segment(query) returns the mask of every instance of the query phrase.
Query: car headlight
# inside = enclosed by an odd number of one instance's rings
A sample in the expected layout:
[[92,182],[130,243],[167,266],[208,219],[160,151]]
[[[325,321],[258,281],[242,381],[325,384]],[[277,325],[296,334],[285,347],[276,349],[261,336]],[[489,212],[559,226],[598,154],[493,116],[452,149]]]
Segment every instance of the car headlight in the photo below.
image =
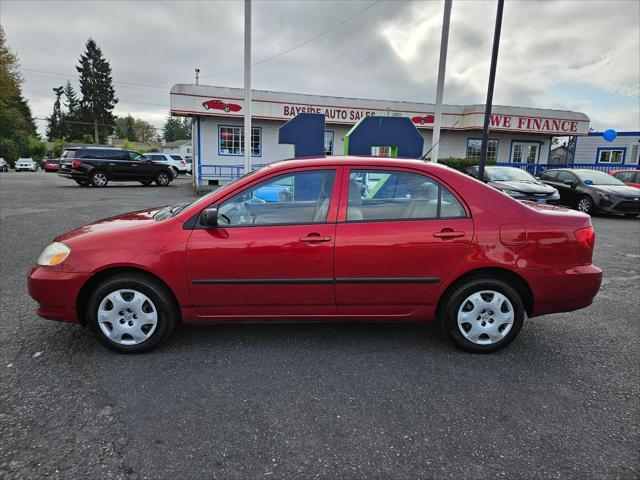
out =
[[597,191],[599,192],[596,192],[599,198],[602,199],[610,201],[614,198],[612,195],[603,192]]
[[37,264],[41,266],[53,266],[58,265],[64,261],[68,257],[71,252],[70,248],[63,243],[59,242],[53,242],[46,247],[41,254],[37,260]]
[[523,196],[523,193],[518,191],[513,190],[503,189],[502,192],[510,196]]
[[552,194],[551,199],[554,200],[558,200],[560,199],[560,195],[558,191],[556,189]]

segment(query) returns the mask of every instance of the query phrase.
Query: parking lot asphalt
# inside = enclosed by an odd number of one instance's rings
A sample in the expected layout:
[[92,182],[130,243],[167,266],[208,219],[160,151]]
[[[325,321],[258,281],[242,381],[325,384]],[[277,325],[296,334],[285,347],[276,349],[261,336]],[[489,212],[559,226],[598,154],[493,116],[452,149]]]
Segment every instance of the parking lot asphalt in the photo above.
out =
[[101,347],[84,327],[39,319],[26,289],[26,273],[44,247],[58,234],[91,221],[118,213],[195,198],[185,178],[165,188],[114,183],[105,189],[82,188],[51,173],[0,173],[0,478],[252,479],[263,478],[385,479],[538,478],[638,478],[640,474],[640,369],[639,352],[640,220],[613,217],[594,217],[597,236],[595,263],[604,270],[603,288],[592,306],[581,311],[530,319],[513,345],[493,355],[472,355],[456,350],[434,325],[309,324],[182,326],[160,347],[144,355],[119,355]]

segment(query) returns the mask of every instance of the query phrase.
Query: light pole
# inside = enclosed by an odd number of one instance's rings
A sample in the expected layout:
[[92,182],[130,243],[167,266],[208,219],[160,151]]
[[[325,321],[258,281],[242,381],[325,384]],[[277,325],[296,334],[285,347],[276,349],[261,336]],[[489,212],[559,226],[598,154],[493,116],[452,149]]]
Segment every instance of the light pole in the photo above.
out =
[[251,124],[251,37],[251,0],[245,0],[244,14],[244,174],[251,172],[251,135],[252,131]]
[[442,31],[438,78],[436,98],[436,104],[433,133],[432,137],[431,158],[432,162],[437,163],[438,161],[440,134],[442,115],[442,111],[443,93],[445,74],[449,31],[450,19],[452,4],[452,0],[445,0]]
[[492,107],[492,102],[495,78],[500,39],[502,18],[503,14],[504,0],[498,0],[496,19],[494,34],[492,54],[487,95],[482,138],[478,176],[480,180],[484,181],[484,174],[488,144],[488,133]]

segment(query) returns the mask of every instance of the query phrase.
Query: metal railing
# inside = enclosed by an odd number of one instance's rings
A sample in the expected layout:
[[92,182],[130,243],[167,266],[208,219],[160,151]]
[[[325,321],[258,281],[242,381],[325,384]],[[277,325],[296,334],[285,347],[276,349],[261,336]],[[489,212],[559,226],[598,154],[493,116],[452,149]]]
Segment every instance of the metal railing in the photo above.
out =
[[589,164],[583,163],[561,164],[544,164],[530,163],[508,162],[497,162],[495,166],[506,166],[520,168],[535,176],[539,175],[543,172],[548,169],[566,168],[598,170],[599,171],[607,172],[618,169],[629,168],[629,165],[613,164],[608,165],[604,164]]

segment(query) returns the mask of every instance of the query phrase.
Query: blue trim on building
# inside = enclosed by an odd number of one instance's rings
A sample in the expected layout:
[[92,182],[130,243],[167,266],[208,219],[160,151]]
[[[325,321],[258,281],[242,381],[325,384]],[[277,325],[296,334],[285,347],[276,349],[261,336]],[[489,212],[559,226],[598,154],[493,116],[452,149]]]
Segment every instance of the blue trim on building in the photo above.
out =
[[[241,125],[226,125],[218,124],[217,142],[218,156],[227,156],[240,157],[244,156],[244,153],[234,154],[225,153],[221,153],[220,148],[220,128],[241,128],[244,135],[244,127]],[[251,158],[261,158],[263,149],[262,142],[262,127],[252,126],[252,130],[255,129],[259,129],[259,155],[254,155],[252,152]]]
[[198,190],[202,183],[202,169],[201,146],[200,121],[201,119],[199,115],[197,118],[197,158],[198,166],[197,164],[198,170]]
[[[597,164],[614,165],[625,165],[626,153],[627,147],[597,147],[595,163]],[[600,152],[603,151],[612,151],[612,150],[616,151],[623,150],[622,161],[618,163],[616,162],[600,162]]]
[[[624,136],[640,136],[640,132],[617,132],[617,137]],[[604,132],[594,131],[592,132],[588,132],[587,136],[602,136]]]
[[544,143],[543,141],[531,140],[524,140],[512,139],[510,147],[509,155],[508,159],[509,159],[508,163],[528,163],[526,162],[512,162],[512,158],[513,144],[516,143],[521,143],[538,144],[539,147],[536,153],[536,159],[535,164],[541,163],[539,162],[541,147]]

